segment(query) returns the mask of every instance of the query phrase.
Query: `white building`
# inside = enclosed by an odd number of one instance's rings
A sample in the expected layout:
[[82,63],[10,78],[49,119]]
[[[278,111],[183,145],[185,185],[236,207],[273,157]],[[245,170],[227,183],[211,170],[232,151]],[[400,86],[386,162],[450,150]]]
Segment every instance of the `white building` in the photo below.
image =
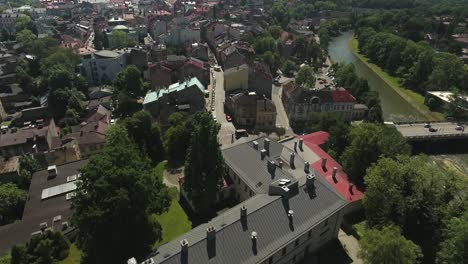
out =
[[127,53],[122,50],[117,50],[113,51],[107,50],[100,50],[82,57],[81,69],[82,73],[90,85],[96,85],[109,83],[113,80],[120,71],[124,69],[127,65],[126,59]]

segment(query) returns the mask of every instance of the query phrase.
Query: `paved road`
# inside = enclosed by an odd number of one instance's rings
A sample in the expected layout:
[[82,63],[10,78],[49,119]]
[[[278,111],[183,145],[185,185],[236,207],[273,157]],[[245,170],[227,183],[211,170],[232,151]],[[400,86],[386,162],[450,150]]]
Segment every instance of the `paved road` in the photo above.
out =
[[[232,143],[232,136],[235,132],[235,128],[232,123],[227,121],[224,109],[225,94],[224,87],[224,76],[223,71],[215,71],[212,69],[210,75],[214,77],[212,84],[213,88],[211,92],[215,94],[214,99],[214,114],[216,115],[217,121],[222,125],[218,134],[218,139],[221,145],[226,145]],[[211,93],[210,95],[212,99],[213,98]]]
[[464,136],[468,137],[468,129],[461,130],[457,130],[456,127],[458,126],[457,123],[445,122],[438,123],[432,123],[430,127],[437,129],[437,131],[431,132],[429,128],[425,128],[425,123],[401,124],[397,124],[395,125],[398,131],[405,137],[411,138],[412,137],[440,136],[447,136],[451,135]]
[[276,124],[277,127],[282,127],[286,129],[286,133],[285,136],[289,136],[294,135],[289,123],[289,120],[285,111],[284,106],[281,99],[282,89],[282,87],[273,85],[272,90],[272,101],[274,102],[277,111]]

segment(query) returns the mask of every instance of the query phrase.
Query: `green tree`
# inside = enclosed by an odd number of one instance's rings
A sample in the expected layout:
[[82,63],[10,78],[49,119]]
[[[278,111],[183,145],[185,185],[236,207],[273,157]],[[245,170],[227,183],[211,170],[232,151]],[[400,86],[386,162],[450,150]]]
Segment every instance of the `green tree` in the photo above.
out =
[[376,164],[369,168],[365,177],[366,193],[363,203],[366,213],[367,225],[372,228],[392,224],[400,227],[404,236],[418,244],[424,253],[424,259],[426,263],[434,262],[435,254],[438,247],[445,220],[450,218],[459,216],[461,212],[466,211],[466,200],[459,204],[466,187],[466,183],[448,171],[443,171],[424,156],[409,157],[401,156],[396,159],[382,158]]
[[128,136],[126,129],[122,125],[116,124],[107,130],[107,144],[101,153],[92,156],[88,164],[83,168],[81,181],[77,194],[72,203],[74,210],[72,221],[79,231],[79,241],[84,253],[82,263],[121,263],[132,257],[140,258],[147,254],[154,242],[161,238],[161,227],[158,223],[150,219],[150,214],[159,214],[167,210],[170,200],[167,189],[161,181],[155,175],[149,160],[138,149]]
[[394,226],[384,226],[381,230],[373,229],[367,229],[360,241],[360,245],[361,249],[359,253],[360,256],[366,264],[414,264],[420,262],[421,252],[418,246],[411,241],[406,239],[400,233],[398,227]]
[[37,39],[37,37],[32,31],[28,29],[24,29],[16,34],[16,41],[28,47],[30,46],[33,41]]
[[345,149],[341,157],[341,161],[346,172],[347,172],[351,179],[358,183],[362,183],[366,170],[370,165],[378,160],[380,156],[389,157],[395,157],[400,154],[410,154],[410,148],[401,134],[396,129],[381,125],[369,123],[364,123],[353,127],[352,126],[349,140],[350,144]]
[[468,263],[468,212],[464,212],[466,213],[461,217],[455,217],[449,220],[447,227],[444,231],[443,240],[441,244],[440,250],[437,256],[437,264],[457,264]]
[[125,125],[127,129],[129,136],[137,145],[142,152],[148,155],[154,164],[155,164],[163,160],[164,156],[164,148],[162,142],[160,129],[157,123],[152,124],[151,116],[148,112],[140,111],[132,115],[132,117],[125,119]]
[[2,201],[0,204],[0,223],[1,225],[9,223],[15,220],[20,218],[22,213],[27,194],[26,191],[19,189],[15,184],[9,183],[4,184],[0,184],[0,201]]
[[122,92],[134,98],[144,95],[143,84],[141,77],[141,73],[138,68],[134,65],[130,65],[119,73],[116,77],[113,82],[114,92],[118,93]]
[[277,25],[273,25],[269,27],[268,30],[273,38],[276,39],[278,39],[280,36],[282,32],[283,31],[281,27]]
[[28,264],[32,263],[39,264],[55,263],[66,258],[69,254],[70,242],[59,232],[54,232],[49,230],[41,234],[33,237],[24,245],[16,245],[12,248],[11,255],[11,264]]
[[315,78],[313,69],[309,66],[308,67],[307,65],[300,68],[296,76],[296,83],[300,85],[309,88],[314,88],[315,86]]
[[37,30],[34,22],[31,18],[31,17],[26,15],[24,16],[16,17],[14,26],[16,32],[19,32],[25,29],[27,29],[35,33],[37,33]]
[[187,194],[188,198],[198,213],[209,211],[217,200],[220,187],[222,183],[222,176],[224,171],[223,164],[223,159],[218,141],[217,135],[220,128],[219,124],[215,122],[209,113],[197,113],[194,118],[196,124],[191,134],[190,146],[188,150],[185,166],[185,175],[183,187]]
[[168,162],[170,166],[176,166],[185,162],[187,151],[190,145],[191,134],[193,127],[192,117],[189,117],[185,114],[178,112],[172,114],[169,118],[169,122],[171,123],[171,127],[166,131],[163,137],[164,144],[167,156]]
[[126,34],[124,31],[118,30],[112,30],[112,38],[113,48],[123,47],[126,46]]
[[40,166],[39,162],[30,155],[24,155],[19,158],[20,171],[19,172],[19,178],[17,184],[21,189],[28,190],[29,188],[31,178],[33,173],[38,170]]
[[284,74],[288,76],[292,76],[293,73],[296,69],[296,65],[293,61],[289,60],[286,60],[282,65],[281,69]]

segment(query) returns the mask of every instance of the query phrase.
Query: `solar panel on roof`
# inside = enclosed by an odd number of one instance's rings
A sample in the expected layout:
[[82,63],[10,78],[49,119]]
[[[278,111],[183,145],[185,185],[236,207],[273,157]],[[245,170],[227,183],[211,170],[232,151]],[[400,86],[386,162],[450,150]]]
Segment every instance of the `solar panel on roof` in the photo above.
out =
[[46,199],[63,194],[76,190],[78,181],[72,181],[74,182],[70,182],[56,186],[42,190],[41,198],[42,200]]

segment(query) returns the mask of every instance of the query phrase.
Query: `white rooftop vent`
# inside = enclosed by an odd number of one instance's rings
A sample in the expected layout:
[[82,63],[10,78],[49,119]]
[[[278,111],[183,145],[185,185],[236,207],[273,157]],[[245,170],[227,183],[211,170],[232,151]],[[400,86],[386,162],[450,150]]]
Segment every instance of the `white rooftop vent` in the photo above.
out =
[[40,230],[38,231],[36,231],[31,233],[31,237],[34,237],[42,234],[42,231]]
[[127,261],[127,264],[138,264],[136,259],[133,257],[131,258]]
[[41,222],[39,226],[41,230],[43,230],[47,228],[48,226],[47,222],[42,222],[42,224]]
[[79,175],[75,174],[67,177],[67,182],[69,182],[77,180],[78,176]]
[[58,215],[54,217],[53,220],[54,223],[62,220],[62,216],[60,215]]
[[56,165],[51,165],[53,166],[49,166],[47,170],[48,170],[48,179],[55,178],[58,174],[58,173]]
[[281,187],[286,193],[289,192],[290,189],[286,186],[283,186]]
[[71,193],[67,193],[66,196],[66,200],[70,200],[76,196],[76,193],[74,192],[69,192]]

